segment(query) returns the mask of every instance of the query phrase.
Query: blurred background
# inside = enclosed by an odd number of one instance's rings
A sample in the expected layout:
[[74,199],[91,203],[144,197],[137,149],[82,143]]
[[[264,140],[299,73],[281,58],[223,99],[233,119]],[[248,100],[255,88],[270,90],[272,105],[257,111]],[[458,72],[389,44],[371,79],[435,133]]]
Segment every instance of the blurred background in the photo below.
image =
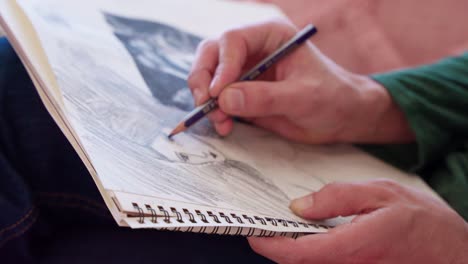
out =
[[297,26],[301,27],[308,23],[313,23],[319,28],[319,33],[312,40],[323,52],[341,65],[353,71],[365,74],[386,71],[394,69],[428,63],[446,56],[458,54],[468,49],[468,33],[466,29],[466,12],[468,8],[468,0],[427,0],[423,1],[411,0],[258,0],[254,2],[263,2],[275,4],[280,7],[283,11]]
[[[301,27],[309,23],[315,24],[320,31],[312,40],[325,54],[347,69],[358,73],[367,74],[385,71],[432,62],[443,57],[457,54],[468,49],[468,34],[466,30],[466,12],[468,8],[468,0],[427,0],[423,1],[409,0],[232,0],[236,1],[262,2],[276,5],[285,13],[296,26]],[[4,34],[0,28],[0,35]]]

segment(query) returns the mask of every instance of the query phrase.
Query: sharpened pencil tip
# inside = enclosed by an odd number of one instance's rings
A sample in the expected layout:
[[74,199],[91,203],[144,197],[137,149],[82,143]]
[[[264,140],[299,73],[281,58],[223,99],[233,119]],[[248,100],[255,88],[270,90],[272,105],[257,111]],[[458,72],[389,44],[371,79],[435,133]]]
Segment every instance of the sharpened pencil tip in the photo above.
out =
[[168,135],[168,139],[172,140],[173,137],[177,134],[185,130],[186,128],[184,124],[185,123],[181,123]]

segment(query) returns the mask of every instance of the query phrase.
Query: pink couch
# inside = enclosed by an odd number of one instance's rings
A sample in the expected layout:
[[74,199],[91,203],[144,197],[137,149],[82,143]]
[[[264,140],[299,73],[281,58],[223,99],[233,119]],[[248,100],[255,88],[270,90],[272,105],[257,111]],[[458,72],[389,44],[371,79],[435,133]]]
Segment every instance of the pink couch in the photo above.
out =
[[257,0],[257,2],[268,2],[278,5],[296,25],[302,26],[308,23],[313,23],[318,26],[320,33],[312,40],[321,50],[340,64],[354,71],[362,73],[370,73],[384,71],[397,68],[427,63],[439,58],[461,52],[468,47],[468,0]]

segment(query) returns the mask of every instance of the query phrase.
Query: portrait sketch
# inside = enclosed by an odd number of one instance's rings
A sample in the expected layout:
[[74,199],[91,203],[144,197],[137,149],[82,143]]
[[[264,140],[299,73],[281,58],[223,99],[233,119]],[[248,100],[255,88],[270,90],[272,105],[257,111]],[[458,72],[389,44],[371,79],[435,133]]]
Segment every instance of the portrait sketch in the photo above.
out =
[[[155,100],[174,111],[179,111],[186,115],[194,106],[192,97],[186,81],[197,46],[200,42],[201,38],[168,25],[152,21],[140,20],[113,15],[106,13],[104,18],[112,28],[116,37],[120,40],[131,56]],[[231,199],[243,204],[248,207],[248,204],[257,204],[265,207],[274,204],[278,205],[283,204],[290,199],[276,186],[256,169],[248,164],[228,157],[204,139],[208,138],[217,137],[209,122],[205,122],[195,127],[186,133],[178,135],[175,141],[169,141],[166,136],[169,131],[162,131],[151,144],[152,148],[170,162],[202,166],[202,170],[228,185],[236,184],[245,190],[231,195]]]

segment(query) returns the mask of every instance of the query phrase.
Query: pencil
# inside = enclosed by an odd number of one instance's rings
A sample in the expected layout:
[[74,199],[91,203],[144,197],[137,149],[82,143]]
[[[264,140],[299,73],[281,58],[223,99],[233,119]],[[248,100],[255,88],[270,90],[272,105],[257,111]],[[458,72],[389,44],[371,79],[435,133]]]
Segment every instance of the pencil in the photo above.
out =
[[[269,56],[264,59],[243,75],[238,81],[250,81],[256,79],[258,76],[266,71],[282,58],[304,43],[318,31],[314,25],[310,24],[299,32],[290,40],[284,44]],[[172,131],[167,138],[171,138],[175,135],[186,130],[203,118],[209,113],[218,107],[218,103],[216,98],[213,98],[205,103],[197,107],[186,116]]]

